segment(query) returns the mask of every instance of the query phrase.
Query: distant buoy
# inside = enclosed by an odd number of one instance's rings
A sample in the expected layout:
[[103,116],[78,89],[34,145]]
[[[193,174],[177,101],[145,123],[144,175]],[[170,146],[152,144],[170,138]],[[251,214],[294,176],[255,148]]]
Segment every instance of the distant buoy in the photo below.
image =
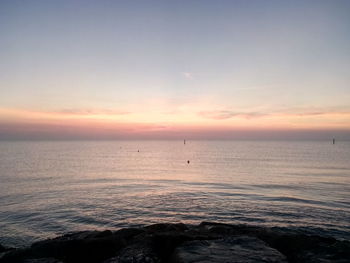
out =
[[186,140],[184,140],[184,146],[186,144]]
[[190,162],[188,159],[187,163],[189,164]]
[[335,144],[335,139],[333,137],[332,143]]
[[138,151],[139,153],[139,150]]

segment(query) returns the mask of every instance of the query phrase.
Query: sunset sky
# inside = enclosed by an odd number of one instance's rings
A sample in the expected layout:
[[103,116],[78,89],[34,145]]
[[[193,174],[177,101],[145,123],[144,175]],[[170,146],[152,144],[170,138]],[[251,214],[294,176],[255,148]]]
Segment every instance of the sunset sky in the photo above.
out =
[[131,138],[244,138],[305,138],[326,139],[330,137],[350,138],[350,1],[220,1],[192,0],[180,1],[32,1],[0,0],[0,139],[108,139]]

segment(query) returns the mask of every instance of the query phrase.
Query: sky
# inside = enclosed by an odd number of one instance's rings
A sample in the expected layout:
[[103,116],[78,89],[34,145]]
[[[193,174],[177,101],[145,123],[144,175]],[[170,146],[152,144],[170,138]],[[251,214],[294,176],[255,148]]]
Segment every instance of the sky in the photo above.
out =
[[260,1],[208,0],[148,1],[98,1],[54,0],[36,1],[0,0],[0,139],[168,139],[172,138],[215,139],[324,139],[333,138],[350,139],[350,1]]

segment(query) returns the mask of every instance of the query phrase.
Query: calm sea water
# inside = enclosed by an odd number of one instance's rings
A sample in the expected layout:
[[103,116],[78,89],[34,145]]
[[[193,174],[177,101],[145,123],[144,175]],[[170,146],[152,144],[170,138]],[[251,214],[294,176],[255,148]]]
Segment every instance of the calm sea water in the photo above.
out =
[[71,141],[67,142],[0,142],[0,243],[7,245],[22,246],[37,240],[72,231],[92,229],[115,229],[127,226],[135,226],[159,222],[173,222],[198,223],[204,220],[232,223],[245,223],[257,225],[299,228],[312,232],[350,239],[350,142],[338,142],[333,146],[330,141],[298,142],[250,141],[188,141],[185,146],[182,141],[114,141],[94,142]]

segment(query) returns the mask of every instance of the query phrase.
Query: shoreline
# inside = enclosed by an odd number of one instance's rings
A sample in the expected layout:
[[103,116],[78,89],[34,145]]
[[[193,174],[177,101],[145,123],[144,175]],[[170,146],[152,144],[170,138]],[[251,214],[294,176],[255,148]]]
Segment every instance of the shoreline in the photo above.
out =
[[262,262],[290,262],[350,262],[350,241],[316,235],[310,235],[302,231],[245,225],[236,225],[208,222],[203,222],[198,225],[172,224],[168,223],[151,225],[135,228],[124,228],[114,231],[107,230],[103,231],[86,231],[70,233],[51,239],[35,242],[30,247],[17,249],[6,248],[0,245],[0,263],[18,262],[29,263],[71,263],[75,262],[100,263],[154,263],[219,262]]

